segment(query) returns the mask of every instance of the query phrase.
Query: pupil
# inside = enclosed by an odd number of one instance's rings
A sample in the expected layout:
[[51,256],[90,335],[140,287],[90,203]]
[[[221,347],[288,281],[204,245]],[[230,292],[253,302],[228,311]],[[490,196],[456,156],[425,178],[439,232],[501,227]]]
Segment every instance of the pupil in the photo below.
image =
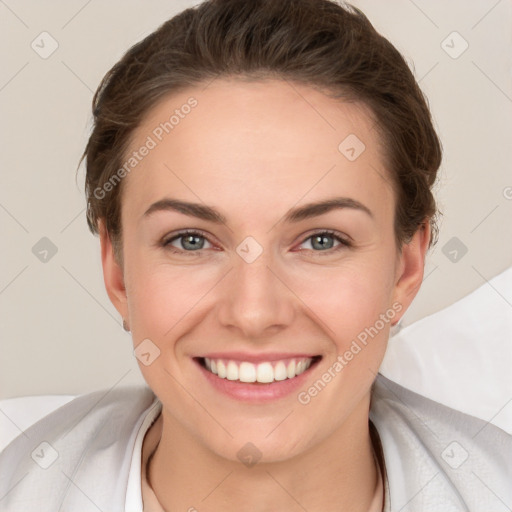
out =
[[318,235],[314,237],[313,247],[315,244],[315,242],[319,242],[319,243],[318,247],[322,249],[329,248],[333,247],[332,246],[332,241],[329,245],[329,239],[333,239],[331,238],[333,237],[327,236]]
[[[189,235],[184,239],[184,243],[182,244],[184,248],[189,248],[195,249],[200,248],[200,237],[193,235]],[[189,247],[187,247],[187,244],[190,244]]]

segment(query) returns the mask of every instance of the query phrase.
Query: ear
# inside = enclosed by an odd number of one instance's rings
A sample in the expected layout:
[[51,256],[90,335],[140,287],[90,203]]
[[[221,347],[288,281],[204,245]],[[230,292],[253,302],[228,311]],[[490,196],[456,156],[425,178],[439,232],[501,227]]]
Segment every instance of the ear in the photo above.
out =
[[127,319],[128,315],[127,296],[124,281],[123,270],[117,261],[115,257],[113,246],[103,220],[99,220],[99,231],[104,282],[108,296],[116,309],[121,315],[123,319]]
[[431,233],[429,220],[425,220],[413,236],[409,243],[403,245],[399,255],[394,289],[393,294],[393,301],[401,304],[402,308],[399,315],[397,315],[392,323],[393,326],[398,322],[405,313],[419,290],[423,280],[425,259],[426,253],[428,249]]

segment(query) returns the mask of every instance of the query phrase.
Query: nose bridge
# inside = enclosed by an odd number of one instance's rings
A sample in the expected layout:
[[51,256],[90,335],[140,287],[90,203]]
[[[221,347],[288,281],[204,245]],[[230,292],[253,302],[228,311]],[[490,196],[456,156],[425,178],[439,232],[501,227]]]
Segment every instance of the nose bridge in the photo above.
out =
[[293,314],[293,295],[276,274],[276,262],[272,255],[272,251],[264,249],[253,240],[246,240],[237,247],[237,253],[234,258],[234,265],[226,281],[218,317],[223,325],[236,327],[242,332],[244,336],[254,338],[265,335],[265,332],[272,328],[283,328],[291,322]]

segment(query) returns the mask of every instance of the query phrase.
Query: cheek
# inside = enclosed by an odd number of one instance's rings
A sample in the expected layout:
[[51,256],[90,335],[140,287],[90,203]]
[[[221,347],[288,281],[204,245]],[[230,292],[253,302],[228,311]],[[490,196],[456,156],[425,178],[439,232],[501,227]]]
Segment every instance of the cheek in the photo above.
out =
[[152,337],[158,340],[162,340],[171,335],[172,329],[193,310],[200,300],[212,287],[218,279],[215,267],[206,265],[188,266],[157,262],[142,257],[132,260],[131,265],[132,271],[129,275],[129,285],[128,295],[132,332],[136,338]]
[[[146,365],[141,358],[138,364],[141,372],[149,386],[155,390],[174,389],[174,397],[179,396],[179,386],[175,387],[175,381],[169,376],[172,375],[180,381],[184,378],[181,372],[186,372],[187,368],[180,366],[184,361],[179,340],[181,336],[202,320],[198,316],[202,304],[201,300],[218,280],[212,274],[212,269],[193,267],[186,269],[182,266],[150,262],[142,259],[138,261],[133,260],[129,283],[128,301],[130,312],[130,324],[135,351],[139,346],[150,352],[152,360]],[[145,340],[151,340],[150,344]]]
[[381,254],[380,258],[370,257],[359,260],[355,258],[351,261],[346,262],[338,268],[324,269],[304,275],[297,293],[306,305],[314,314],[320,324],[324,326],[326,336],[336,341],[339,350],[344,349],[347,344],[361,332],[375,324],[380,317],[390,309],[393,292],[394,274],[393,258]]

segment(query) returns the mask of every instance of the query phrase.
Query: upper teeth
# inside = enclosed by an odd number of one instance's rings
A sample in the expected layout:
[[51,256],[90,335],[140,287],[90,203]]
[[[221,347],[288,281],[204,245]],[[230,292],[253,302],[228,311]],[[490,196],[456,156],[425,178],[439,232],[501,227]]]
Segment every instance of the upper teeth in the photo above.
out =
[[232,360],[227,361],[219,359],[204,358],[206,367],[213,373],[217,375],[221,378],[225,378],[229,380],[238,380],[242,382],[251,382],[270,383],[274,381],[281,381],[299,375],[309,368],[312,362],[313,358],[296,358],[289,360],[283,361],[263,362],[258,364],[254,364],[249,362],[236,362]]

